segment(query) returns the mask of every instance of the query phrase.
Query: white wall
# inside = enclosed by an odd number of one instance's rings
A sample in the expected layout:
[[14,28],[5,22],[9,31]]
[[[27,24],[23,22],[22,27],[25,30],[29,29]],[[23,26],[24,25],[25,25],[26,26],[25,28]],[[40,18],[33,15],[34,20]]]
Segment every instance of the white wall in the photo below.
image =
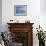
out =
[[0,0],[0,31],[3,31],[1,30],[2,28],[2,0]]
[[46,0],[40,0],[40,6],[41,12],[46,13]]
[[43,28],[44,31],[46,31],[46,20],[45,22],[46,18],[46,0],[40,0],[40,23]]
[[[39,16],[40,16],[40,0],[36,0],[34,1],[34,0],[27,0],[25,1],[25,0],[20,0],[19,2],[18,0],[2,0],[2,22],[3,22],[3,24],[5,26],[5,23],[7,23],[7,21],[14,18],[15,19],[15,18],[18,19],[20,22],[23,22],[23,20],[25,20],[26,17],[27,19],[31,20],[31,22],[36,22],[37,23],[38,22],[39,23]],[[14,16],[14,5],[20,4],[20,5],[27,4],[27,16]],[[27,17],[27,16],[29,16]],[[22,19],[23,18],[23,19]],[[38,20],[38,21],[37,21]]]

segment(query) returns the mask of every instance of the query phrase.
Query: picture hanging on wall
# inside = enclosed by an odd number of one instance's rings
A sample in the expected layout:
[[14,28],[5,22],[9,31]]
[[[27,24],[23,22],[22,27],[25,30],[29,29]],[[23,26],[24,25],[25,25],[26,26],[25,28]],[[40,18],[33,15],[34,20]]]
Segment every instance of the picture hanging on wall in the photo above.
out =
[[27,5],[14,5],[14,16],[26,16],[27,14]]

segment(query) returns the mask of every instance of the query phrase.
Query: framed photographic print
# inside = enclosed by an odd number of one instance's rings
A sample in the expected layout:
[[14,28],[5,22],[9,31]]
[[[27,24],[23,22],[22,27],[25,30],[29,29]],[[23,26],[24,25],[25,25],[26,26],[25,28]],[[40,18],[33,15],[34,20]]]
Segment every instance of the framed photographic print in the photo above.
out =
[[14,5],[14,16],[26,16],[27,14],[27,5]]

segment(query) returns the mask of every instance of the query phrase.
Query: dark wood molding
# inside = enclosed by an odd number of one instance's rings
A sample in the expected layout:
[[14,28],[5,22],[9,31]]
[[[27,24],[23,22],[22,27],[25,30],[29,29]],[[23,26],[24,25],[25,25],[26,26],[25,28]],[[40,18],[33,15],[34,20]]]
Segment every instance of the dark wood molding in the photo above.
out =
[[[28,35],[27,40],[29,42],[25,43],[25,45],[23,46],[33,46],[33,29],[32,31],[33,27],[31,26],[35,23],[6,23],[10,26],[8,28],[10,29],[8,30],[12,32],[10,33],[15,33],[16,36],[16,32],[22,32],[20,33],[25,32],[26,33],[27,31]],[[16,37],[15,35],[13,39]],[[29,45],[26,45],[27,44]]]

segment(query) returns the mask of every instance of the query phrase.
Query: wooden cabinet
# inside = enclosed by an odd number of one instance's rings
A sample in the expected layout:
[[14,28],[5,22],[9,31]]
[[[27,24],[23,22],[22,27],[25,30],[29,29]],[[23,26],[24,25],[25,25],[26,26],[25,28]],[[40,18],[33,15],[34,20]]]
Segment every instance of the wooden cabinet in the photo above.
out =
[[33,23],[6,23],[10,26],[8,27],[9,29],[10,32],[11,30],[12,36],[13,41],[20,43],[24,43],[23,44],[22,46],[33,46],[33,29],[32,31],[33,26],[32,28]]

